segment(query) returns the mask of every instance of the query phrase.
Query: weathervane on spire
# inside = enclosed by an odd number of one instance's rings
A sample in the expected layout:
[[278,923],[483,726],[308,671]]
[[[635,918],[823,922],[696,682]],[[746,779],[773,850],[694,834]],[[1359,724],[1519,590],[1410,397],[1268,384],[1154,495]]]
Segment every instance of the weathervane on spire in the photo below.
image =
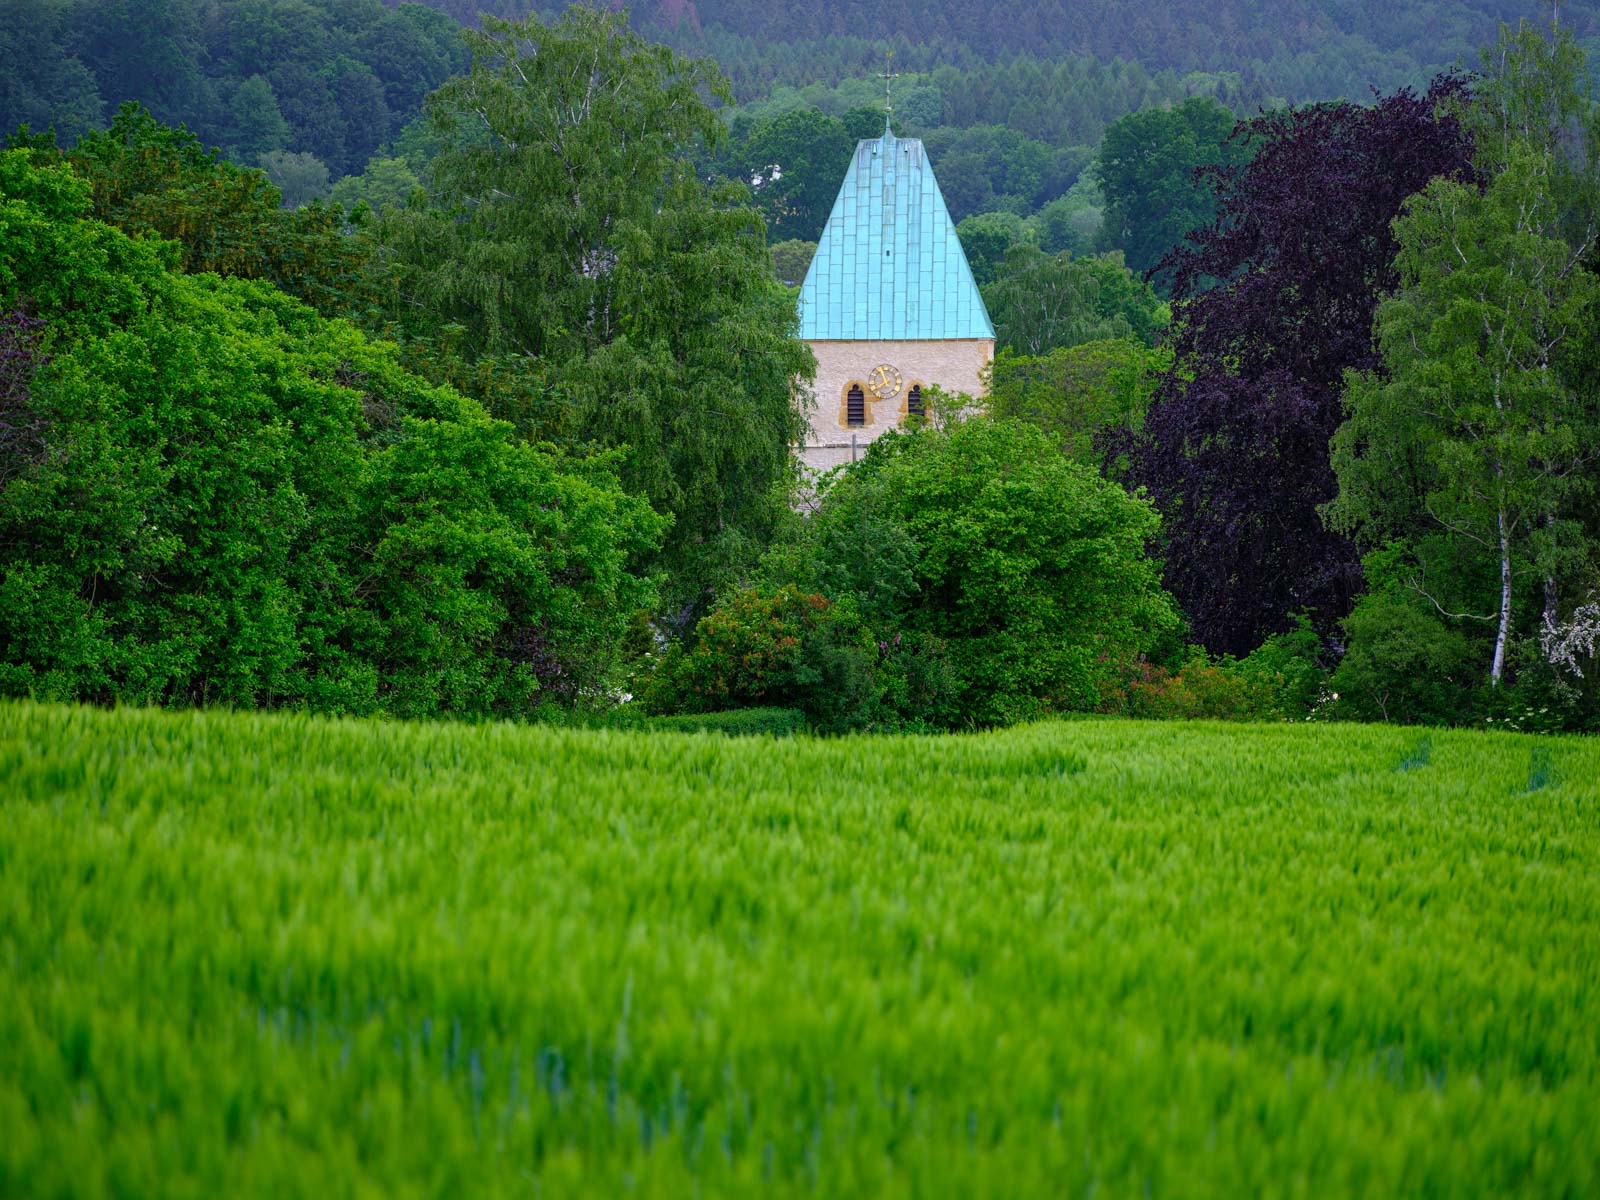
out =
[[892,80],[898,77],[898,73],[892,71],[893,50],[889,50],[886,54],[886,67],[883,76],[885,80],[885,136],[891,136],[892,103],[891,94]]

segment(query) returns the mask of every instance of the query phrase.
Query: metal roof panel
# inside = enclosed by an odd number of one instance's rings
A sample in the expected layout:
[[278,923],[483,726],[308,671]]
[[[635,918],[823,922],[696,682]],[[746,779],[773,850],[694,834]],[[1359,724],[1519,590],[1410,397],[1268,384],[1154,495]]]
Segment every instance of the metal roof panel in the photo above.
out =
[[993,339],[994,331],[920,139],[900,139],[887,132],[881,139],[859,141],[799,295],[802,338],[810,340],[890,340]]

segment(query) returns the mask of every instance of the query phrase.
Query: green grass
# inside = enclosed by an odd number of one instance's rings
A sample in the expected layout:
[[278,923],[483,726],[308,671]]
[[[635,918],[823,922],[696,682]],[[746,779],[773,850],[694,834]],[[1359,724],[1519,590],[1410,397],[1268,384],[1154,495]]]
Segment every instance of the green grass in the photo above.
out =
[[970,737],[838,740],[345,722],[275,716],[80,710],[0,705],[0,1194],[174,1196],[744,1195],[1343,1196],[1592,1195],[1600,1185],[1600,741],[1454,732],[1382,728],[1073,722]]

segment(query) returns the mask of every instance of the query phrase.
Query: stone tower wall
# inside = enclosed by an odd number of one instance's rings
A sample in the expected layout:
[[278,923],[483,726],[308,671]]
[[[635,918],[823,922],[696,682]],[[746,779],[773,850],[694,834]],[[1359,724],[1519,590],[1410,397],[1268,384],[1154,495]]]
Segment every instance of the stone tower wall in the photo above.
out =
[[[819,366],[814,387],[816,405],[809,417],[811,430],[799,452],[804,465],[813,470],[826,470],[850,461],[886,430],[899,426],[906,418],[906,397],[912,385],[938,386],[950,393],[963,392],[978,398],[983,394],[982,371],[993,359],[993,340],[933,340],[899,341],[868,340],[864,341],[810,341]],[[904,380],[900,393],[891,400],[875,400],[867,387],[869,372],[883,363],[897,368]],[[851,428],[846,421],[846,395],[853,382],[861,385],[866,396],[864,426]]]

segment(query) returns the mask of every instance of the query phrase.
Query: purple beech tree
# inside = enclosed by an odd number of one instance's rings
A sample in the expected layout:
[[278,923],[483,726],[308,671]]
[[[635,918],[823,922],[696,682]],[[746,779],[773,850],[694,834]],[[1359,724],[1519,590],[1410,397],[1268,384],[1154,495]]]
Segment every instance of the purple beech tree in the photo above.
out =
[[1467,86],[1454,75],[1438,77],[1423,96],[1404,89],[1364,107],[1341,102],[1261,115],[1239,125],[1231,139],[1255,151],[1247,164],[1204,170],[1218,197],[1218,217],[1160,263],[1174,287],[1176,365],[1159,387],[1141,432],[1123,436],[1133,483],[1144,485],[1162,513],[1166,581],[1186,611],[1197,639],[1213,652],[1247,653],[1306,609],[1324,631],[1345,614],[1362,583],[1358,555],[1350,540],[1325,528],[1317,512],[1337,491],[1328,445],[1342,418],[1340,399],[1345,371],[1377,368],[1371,326],[1379,296],[1394,287],[1397,245],[1390,226],[1407,198],[1438,176],[1463,177],[1472,172],[1470,141],[1445,104]]

